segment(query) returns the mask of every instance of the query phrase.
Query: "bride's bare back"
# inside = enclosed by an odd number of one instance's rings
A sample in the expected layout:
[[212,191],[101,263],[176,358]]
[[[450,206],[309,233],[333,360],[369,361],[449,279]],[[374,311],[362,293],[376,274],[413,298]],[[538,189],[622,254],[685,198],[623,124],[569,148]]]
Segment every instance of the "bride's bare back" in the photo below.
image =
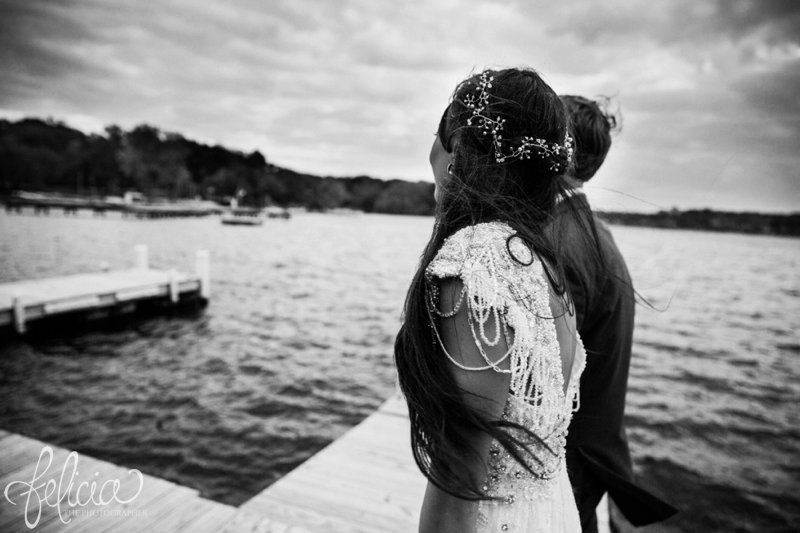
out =
[[546,446],[532,442],[541,464],[530,464],[533,473],[512,459],[507,452],[485,433],[477,431],[467,437],[482,460],[466,459],[463,466],[473,479],[480,480],[487,495],[497,497],[500,501],[471,502],[452,497],[429,484],[422,511],[421,531],[565,531],[580,530],[577,513],[564,466],[564,439],[585,355],[577,337],[574,316],[567,312],[563,300],[555,294],[544,273],[543,266],[506,224],[490,223],[465,228],[447,240],[427,270],[432,279],[438,279],[439,295],[435,313],[438,317],[437,337],[449,362],[449,368],[463,394],[463,403],[489,420],[510,420],[530,429]]

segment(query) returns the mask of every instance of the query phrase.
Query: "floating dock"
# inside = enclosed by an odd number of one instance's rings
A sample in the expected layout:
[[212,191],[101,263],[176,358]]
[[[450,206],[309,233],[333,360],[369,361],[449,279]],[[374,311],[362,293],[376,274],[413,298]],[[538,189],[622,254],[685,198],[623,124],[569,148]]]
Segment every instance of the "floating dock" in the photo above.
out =
[[119,211],[125,216],[132,216],[140,218],[199,217],[222,213],[224,209],[220,206],[208,201],[195,201],[185,200],[154,202],[138,202],[126,203],[119,201],[114,202],[103,198],[72,195],[63,195],[51,193],[39,193],[19,191],[3,199],[6,212],[11,213],[22,213],[24,209],[31,209],[34,214],[49,214],[51,210],[59,210],[65,215],[76,215],[81,210],[91,211],[97,215],[103,215],[107,212]]
[[[128,469],[84,456],[78,458],[78,475],[65,494],[74,499],[76,494],[86,494],[86,484],[82,490],[80,482],[95,480],[98,486],[109,480],[120,479],[119,499],[132,501],[99,506],[93,504],[80,508],[62,506],[62,514],[69,514],[70,522],[65,524],[55,507],[43,504],[40,522],[33,531],[52,532],[126,532],[319,533],[412,533],[417,532],[419,512],[426,482],[414,463],[409,445],[409,423],[405,404],[399,396],[394,396],[369,417],[285,476],[237,508],[204,499],[194,490],[151,476],[143,476],[142,489],[134,499],[139,483]],[[18,481],[30,482],[46,443],[0,430],[0,491],[6,491],[13,504],[0,492],[0,532],[27,532],[23,494],[28,488]],[[57,492],[62,469],[71,452],[51,446],[53,452],[52,467],[36,480],[40,495],[44,496],[46,483],[51,483]],[[598,508],[599,533],[609,533],[608,504],[605,498]]]
[[78,313],[101,316],[117,312],[130,312],[142,303],[162,300],[174,305],[188,299],[208,300],[210,291],[209,256],[205,251],[197,251],[194,275],[171,270],[155,270],[148,267],[146,246],[136,246],[136,266],[131,269],[65,276],[0,284],[0,328],[12,326],[17,333],[25,333],[30,322],[42,319]]

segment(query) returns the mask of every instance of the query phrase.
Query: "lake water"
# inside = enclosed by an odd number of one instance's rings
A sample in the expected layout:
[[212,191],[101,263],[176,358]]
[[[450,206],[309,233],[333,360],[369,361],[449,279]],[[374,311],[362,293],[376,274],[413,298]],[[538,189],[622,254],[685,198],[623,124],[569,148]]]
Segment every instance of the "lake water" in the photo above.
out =
[[[268,220],[262,227],[222,226],[216,218],[145,221],[128,219],[0,214],[0,282],[97,270],[104,260],[114,269],[132,265],[134,244],[148,245],[151,266],[191,270],[196,249],[211,251],[212,300],[200,315],[175,314],[133,321],[124,327],[44,339],[8,340],[0,346],[0,427],[199,489],[203,495],[235,506],[261,490],[369,414],[395,390],[392,348],[406,289],[432,225],[431,218],[372,215],[299,214],[289,221]],[[614,234],[628,261],[637,288],[658,310],[639,306],[628,401],[629,433],[638,475],[644,483],[683,510],[680,516],[645,531],[796,531],[800,525],[800,241],[796,239],[640,228],[614,227]]]

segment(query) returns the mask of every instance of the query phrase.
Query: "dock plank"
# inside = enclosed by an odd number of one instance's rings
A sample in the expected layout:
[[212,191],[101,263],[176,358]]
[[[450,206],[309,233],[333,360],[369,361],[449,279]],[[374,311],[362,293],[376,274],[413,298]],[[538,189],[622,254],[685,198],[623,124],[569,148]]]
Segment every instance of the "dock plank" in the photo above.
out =
[[298,526],[294,526],[269,518],[256,514],[245,511],[239,510],[234,516],[219,533],[311,533],[306,529]]
[[0,463],[0,480],[10,473],[17,469],[30,465],[32,467],[41,450],[33,449],[25,439],[17,435],[13,435],[3,440],[3,459]]
[[187,524],[196,519],[208,507],[208,500],[201,498],[194,498],[189,501],[184,502],[179,506],[174,506],[170,512],[159,519],[157,523],[157,528],[150,529],[166,532],[173,532],[185,530]]
[[14,300],[18,298],[24,311],[26,321],[72,311],[85,311],[117,305],[132,301],[169,296],[171,283],[175,283],[179,295],[190,293],[199,293],[201,289],[201,281],[199,276],[176,271],[136,268],[123,270],[89,273],[4,283],[0,283],[0,326],[11,324],[14,320]]
[[[264,498],[259,500],[258,507],[253,507],[253,511],[276,519],[283,522],[297,525],[310,533],[325,532],[373,533],[377,531],[383,531],[370,524],[357,523],[348,517],[342,517],[338,510],[322,509],[302,506],[295,502],[287,502],[277,499]],[[394,524],[395,528],[385,531],[389,533],[396,531],[410,532],[416,530],[416,525],[413,529],[405,528],[400,529]]]
[[[129,504],[114,504],[102,507],[91,505],[78,511],[77,515],[72,515],[70,523],[64,526],[57,518],[48,523],[41,533],[102,533],[124,531],[139,531],[139,525],[150,517],[150,509],[156,507],[160,502],[182,496],[179,491],[180,487],[159,484],[155,486],[151,485],[148,490],[143,492],[135,501]],[[172,492],[178,490],[178,495]],[[46,527],[52,525],[52,530]],[[81,514],[84,510],[86,515]]]
[[[16,469],[10,470],[0,480],[0,487],[4,493],[0,502],[0,531],[13,531],[17,527],[25,524],[25,518],[27,493],[30,489],[29,485],[32,481],[41,448],[30,447],[28,455],[28,461],[20,464]],[[59,480],[62,471],[58,468],[50,468],[41,473],[37,481],[37,485],[42,486],[52,480]],[[54,448],[53,461],[57,464],[62,465],[70,452],[66,450]],[[56,510],[46,506],[42,511],[41,523],[44,524],[50,517],[50,513],[57,514]],[[5,466],[4,458],[0,462],[0,466]],[[24,442],[24,438],[18,435],[16,437]],[[35,520],[35,515],[31,515],[31,520]]]
[[402,398],[392,397],[373,414],[275,483],[243,504],[240,509],[264,515],[317,532],[398,532],[415,531],[426,481],[414,463],[409,444],[409,423]]
[[[154,500],[146,501],[132,508],[134,511],[139,510],[144,513],[141,517],[133,518],[125,517],[117,520],[106,529],[107,532],[122,533],[144,533],[152,531],[166,531],[162,524],[177,509],[187,507],[197,499],[192,491],[188,491],[183,487],[175,486]],[[206,503],[200,507],[206,509]]]
[[[74,533],[101,533],[107,531],[115,531],[146,518],[147,514],[137,512],[153,506],[174,491],[191,496],[193,490],[154,478],[145,480],[145,491],[130,504],[121,504],[114,502],[109,505],[97,505],[90,503],[76,507],[71,507],[66,499],[62,505],[64,522],[56,509],[48,506],[43,507],[42,523],[35,530],[41,533],[67,532]],[[84,466],[76,478],[76,483],[98,480],[98,483],[112,478],[107,469]],[[119,492],[122,499],[129,499],[139,489],[123,483],[123,490]],[[88,499],[85,488],[81,493],[81,500],[85,503]],[[69,496],[74,502],[75,492],[71,490]],[[98,471],[103,471],[102,476]],[[134,515],[131,511],[137,511]]]
[[208,500],[208,504],[204,506],[204,509],[196,517],[185,524],[178,532],[183,531],[193,533],[216,533],[225,527],[226,524],[233,519],[237,512],[237,508]]
[[[133,484],[127,468],[79,454],[77,471],[72,483],[66,491],[61,506],[68,524],[64,524],[55,507],[45,504],[41,505],[41,516],[35,531],[39,533],[98,533],[107,532],[138,533],[149,531],[178,531],[182,524],[213,511],[212,522],[218,526],[234,516],[238,509],[198,497],[198,490],[179,485],[153,476],[143,475],[143,488],[140,495],[125,505],[117,502],[106,506],[88,505],[78,508],[69,508],[67,497],[75,502],[76,491],[82,482],[90,483],[94,480],[98,485],[117,478],[122,481],[118,494],[122,500],[128,499],[138,491],[138,477]],[[49,482],[59,483],[64,464],[71,451],[20,435],[11,434],[2,441],[10,440],[15,451],[12,457],[4,453],[0,457],[0,470],[6,472],[0,485],[0,493],[4,493],[9,482],[16,481],[30,483],[41,451],[46,445],[53,449],[53,464],[37,481],[37,485]],[[23,495],[28,489],[22,482],[10,486],[9,497],[16,505],[9,502],[4,494],[0,494],[0,532],[30,532],[25,523],[25,499]],[[80,494],[85,503],[88,495],[85,484]],[[44,488],[39,488],[39,495],[44,498]],[[31,508],[35,518],[37,506]],[[58,498],[54,495],[49,498],[53,502]],[[162,528],[161,523],[167,524],[169,529]]]

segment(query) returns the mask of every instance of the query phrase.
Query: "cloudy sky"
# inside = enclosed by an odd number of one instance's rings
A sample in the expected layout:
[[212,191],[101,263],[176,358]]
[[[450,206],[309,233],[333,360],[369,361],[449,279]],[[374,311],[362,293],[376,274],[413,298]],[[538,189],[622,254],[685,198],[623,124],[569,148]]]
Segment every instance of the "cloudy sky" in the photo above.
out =
[[612,96],[625,121],[606,163],[591,183],[590,196],[598,208],[630,210],[700,207],[736,210],[800,211],[800,2],[793,0],[645,0],[565,1],[500,0],[492,1],[420,0],[241,0],[222,2],[187,0],[0,0],[0,116],[15,119],[25,116],[53,117],[85,131],[99,131],[112,122],[127,129],[143,122],[205,142],[245,151],[259,150],[273,163],[314,174],[339,176],[365,174],[376,177],[431,181],[427,158],[438,119],[456,83],[473,71],[489,66],[532,66],[560,93]]

